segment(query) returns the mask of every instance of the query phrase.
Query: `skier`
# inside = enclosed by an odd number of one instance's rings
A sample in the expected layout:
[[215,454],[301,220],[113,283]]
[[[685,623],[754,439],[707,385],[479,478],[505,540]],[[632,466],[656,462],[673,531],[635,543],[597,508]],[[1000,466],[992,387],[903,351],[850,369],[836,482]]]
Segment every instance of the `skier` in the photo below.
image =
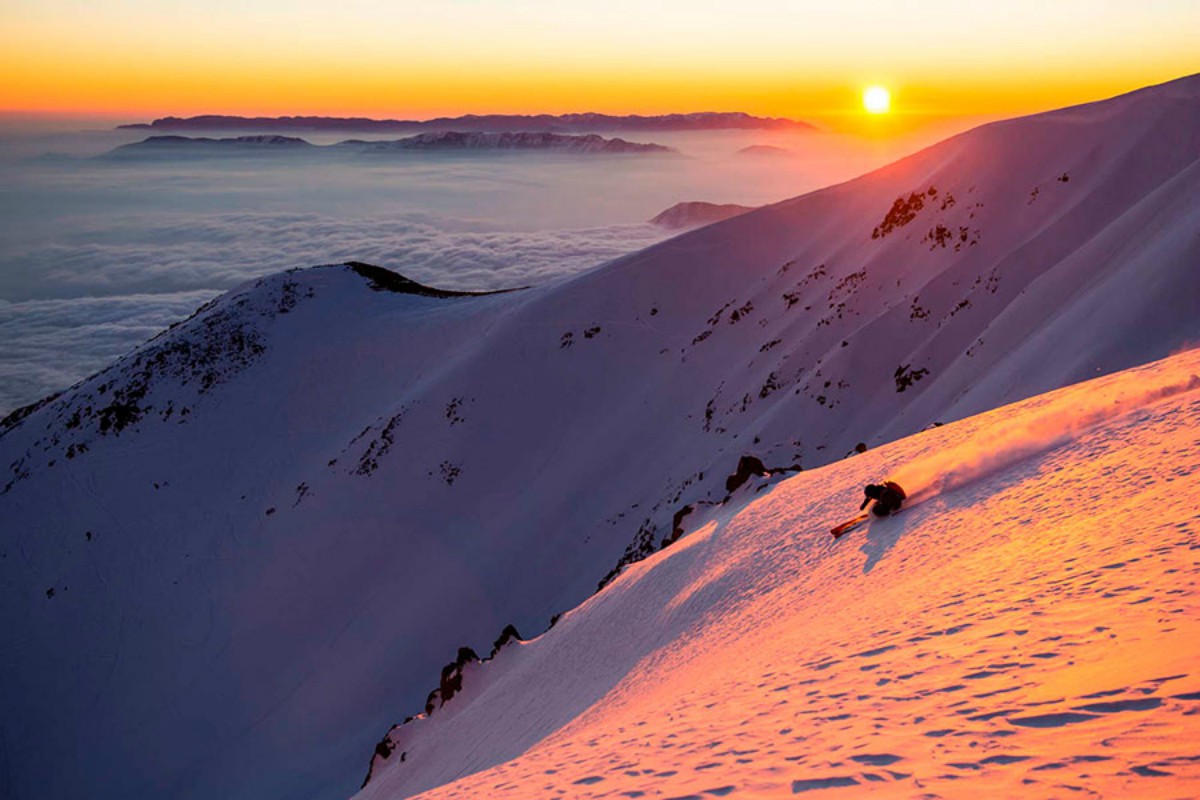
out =
[[865,509],[872,500],[876,501],[871,510],[876,516],[885,517],[898,511],[907,496],[905,492],[896,482],[886,481],[882,485],[870,484],[863,489],[866,497],[860,507],[860,511]]

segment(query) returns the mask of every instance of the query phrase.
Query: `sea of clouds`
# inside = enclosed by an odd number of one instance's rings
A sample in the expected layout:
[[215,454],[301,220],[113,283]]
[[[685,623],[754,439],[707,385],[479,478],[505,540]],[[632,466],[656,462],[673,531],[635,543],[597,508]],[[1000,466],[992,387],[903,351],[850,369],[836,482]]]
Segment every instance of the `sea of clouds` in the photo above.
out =
[[387,266],[419,281],[444,288],[478,290],[534,285],[586,269],[663,239],[668,232],[646,223],[583,229],[533,232],[462,230],[463,224],[448,220],[441,227],[428,219],[339,219],[312,213],[260,213],[214,214],[200,219],[174,214],[129,228],[116,224],[107,230],[77,230],[53,242],[20,244],[5,248],[0,268],[14,274],[35,263],[33,292],[43,295],[15,301],[0,299],[0,415],[59,390],[89,375],[186,316],[214,296],[252,277],[293,267],[356,260]]
[[0,117],[0,167],[7,178],[0,186],[0,415],[72,385],[125,354],[216,295],[254,277],[289,268],[357,260],[385,266],[424,283],[451,289],[482,290],[535,285],[576,273],[650,245],[676,233],[646,223],[655,214],[679,201],[700,200],[757,205],[785,198],[860,173],[893,155],[839,144],[809,158],[761,159],[735,155],[740,147],[765,141],[800,148],[808,144],[773,140],[761,131],[667,135],[682,156],[587,157],[531,154],[422,155],[395,159],[296,159],[279,157],[118,162],[99,157],[116,145],[142,138],[145,132],[71,127],[72,121],[6,126]]

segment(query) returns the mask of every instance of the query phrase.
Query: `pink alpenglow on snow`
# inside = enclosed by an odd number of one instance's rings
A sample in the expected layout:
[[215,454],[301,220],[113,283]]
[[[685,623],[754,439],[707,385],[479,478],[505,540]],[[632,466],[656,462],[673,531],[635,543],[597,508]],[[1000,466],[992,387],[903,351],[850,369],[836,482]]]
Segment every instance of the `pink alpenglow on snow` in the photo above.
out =
[[[392,730],[393,756],[373,762],[374,774],[356,800],[460,798],[791,797],[1035,796],[1182,797],[1200,793],[1200,594],[1200,511],[1200,349],[921,433],[841,463],[786,479],[713,513],[677,544],[637,564],[535,641],[503,650],[494,662],[468,673],[461,696],[433,715]],[[918,464],[976,463],[894,519],[874,520],[865,535],[833,543],[825,529],[873,474]],[[1009,455],[989,463],[978,456],[984,443],[998,443]]]
[[1200,388],[1200,378],[1193,374],[1183,378],[1150,376],[1145,383],[1097,386],[1087,394],[1046,397],[1043,408],[1037,409],[1013,425],[986,431],[984,435],[964,446],[903,465],[896,470],[896,478],[911,491],[904,506],[908,507],[964,486],[1010,467],[1022,460],[1064,444],[1103,422],[1126,414],[1149,403]]

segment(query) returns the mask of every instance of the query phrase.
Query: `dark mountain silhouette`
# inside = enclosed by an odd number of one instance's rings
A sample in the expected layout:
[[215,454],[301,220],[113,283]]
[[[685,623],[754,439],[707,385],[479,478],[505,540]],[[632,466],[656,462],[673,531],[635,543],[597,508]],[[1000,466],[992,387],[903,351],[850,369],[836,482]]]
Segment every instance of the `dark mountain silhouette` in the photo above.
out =
[[183,118],[170,116],[157,119],[150,123],[137,123],[117,126],[123,128],[162,131],[191,131],[338,132],[385,133],[430,130],[446,130],[488,132],[524,132],[539,131],[569,133],[612,131],[664,131],[758,129],[816,131],[810,123],[790,119],[758,117],[740,112],[698,112],[647,116],[588,113],[553,115],[470,115],[421,120],[374,119],[357,117],[293,116],[269,117],[250,117],[226,115],[206,115]]

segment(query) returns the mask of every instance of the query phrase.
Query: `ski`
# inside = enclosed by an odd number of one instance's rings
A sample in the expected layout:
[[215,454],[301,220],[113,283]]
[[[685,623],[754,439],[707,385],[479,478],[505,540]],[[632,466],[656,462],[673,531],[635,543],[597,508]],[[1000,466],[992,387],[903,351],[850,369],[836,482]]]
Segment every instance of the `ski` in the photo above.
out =
[[844,534],[857,527],[868,519],[870,512],[863,512],[858,516],[839,525],[831,530],[832,536],[836,539],[840,538]]

